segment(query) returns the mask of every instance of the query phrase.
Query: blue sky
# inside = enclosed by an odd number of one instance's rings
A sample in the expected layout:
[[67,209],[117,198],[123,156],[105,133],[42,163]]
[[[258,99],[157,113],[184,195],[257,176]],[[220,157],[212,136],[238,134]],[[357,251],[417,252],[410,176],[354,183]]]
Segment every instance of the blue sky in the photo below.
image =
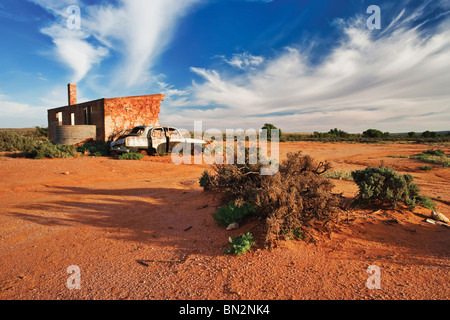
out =
[[[272,0],[121,0],[111,1],[89,0],[1,0],[0,5],[0,128],[47,126],[46,109],[67,105],[67,83],[77,83],[79,102],[103,98],[161,93],[167,95],[161,107],[160,123],[192,130],[194,121],[203,120],[203,129],[257,129],[267,122],[273,123],[284,131],[297,132],[327,131],[335,127],[351,132],[359,132],[371,128],[394,132],[450,129],[450,0],[401,1],[353,0]],[[372,14],[366,11],[372,4],[380,7],[381,29],[368,29],[366,22]],[[80,29],[69,29],[66,24],[71,14],[66,11],[71,4],[80,7]]]

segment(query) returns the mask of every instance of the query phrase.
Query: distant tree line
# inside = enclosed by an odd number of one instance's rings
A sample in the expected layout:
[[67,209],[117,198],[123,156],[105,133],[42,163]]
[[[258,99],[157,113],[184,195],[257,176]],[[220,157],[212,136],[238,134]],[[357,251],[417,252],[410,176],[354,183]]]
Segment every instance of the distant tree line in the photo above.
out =
[[284,132],[282,137],[279,140],[283,142],[290,141],[347,141],[371,143],[379,141],[406,141],[429,142],[435,142],[450,141],[450,131],[441,133],[430,131],[426,131],[422,133],[410,132],[403,134],[393,134],[376,129],[368,129],[361,133],[352,134],[336,128],[334,128],[327,132],[315,132],[311,134],[289,133]]

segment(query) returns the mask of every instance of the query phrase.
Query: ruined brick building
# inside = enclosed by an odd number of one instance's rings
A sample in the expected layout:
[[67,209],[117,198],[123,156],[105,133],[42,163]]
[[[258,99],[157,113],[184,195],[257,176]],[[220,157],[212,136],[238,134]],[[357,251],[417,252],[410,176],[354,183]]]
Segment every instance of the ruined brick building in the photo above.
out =
[[48,117],[49,139],[53,141],[55,138],[56,126],[63,126],[95,126],[95,139],[98,141],[106,141],[115,136],[138,125],[159,125],[159,119],[160,105],[164,98],[164,94],[160,94],[114,98],[105,98],[81,103],[77,103],[76,84],[68,84],[68,106],[50,109],[48,111]]

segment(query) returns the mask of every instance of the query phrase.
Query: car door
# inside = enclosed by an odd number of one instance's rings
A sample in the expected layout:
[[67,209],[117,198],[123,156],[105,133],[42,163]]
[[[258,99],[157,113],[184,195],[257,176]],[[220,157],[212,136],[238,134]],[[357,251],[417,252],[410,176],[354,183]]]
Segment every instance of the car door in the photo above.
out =
[[159,149],[162,147],[165,149],[166,139],[166,135],[165,131],[163,127],[154,127],[156,128],[152,128],[150,134],[151,141],[151,145],[158,153],[158,147],[163,144],[165,145],[163,147],[162,145]]

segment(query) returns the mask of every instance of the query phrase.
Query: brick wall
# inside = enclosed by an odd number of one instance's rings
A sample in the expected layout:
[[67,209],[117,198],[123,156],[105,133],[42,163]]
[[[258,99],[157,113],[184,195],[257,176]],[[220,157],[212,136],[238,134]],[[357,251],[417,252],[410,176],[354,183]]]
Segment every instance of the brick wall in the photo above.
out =
[[[55,127],[58,125],[81,125],[88,124],[97,126],[97,140],[105,140],[104,127],[104,99],[97,100],[91,101],[84,103],[63,107],[48,110],[48,117],[49,139],[52,141],[55,137]],[[75,123],[71,123],[73,119]],[[58,122],[60,118],[62,121]]]

